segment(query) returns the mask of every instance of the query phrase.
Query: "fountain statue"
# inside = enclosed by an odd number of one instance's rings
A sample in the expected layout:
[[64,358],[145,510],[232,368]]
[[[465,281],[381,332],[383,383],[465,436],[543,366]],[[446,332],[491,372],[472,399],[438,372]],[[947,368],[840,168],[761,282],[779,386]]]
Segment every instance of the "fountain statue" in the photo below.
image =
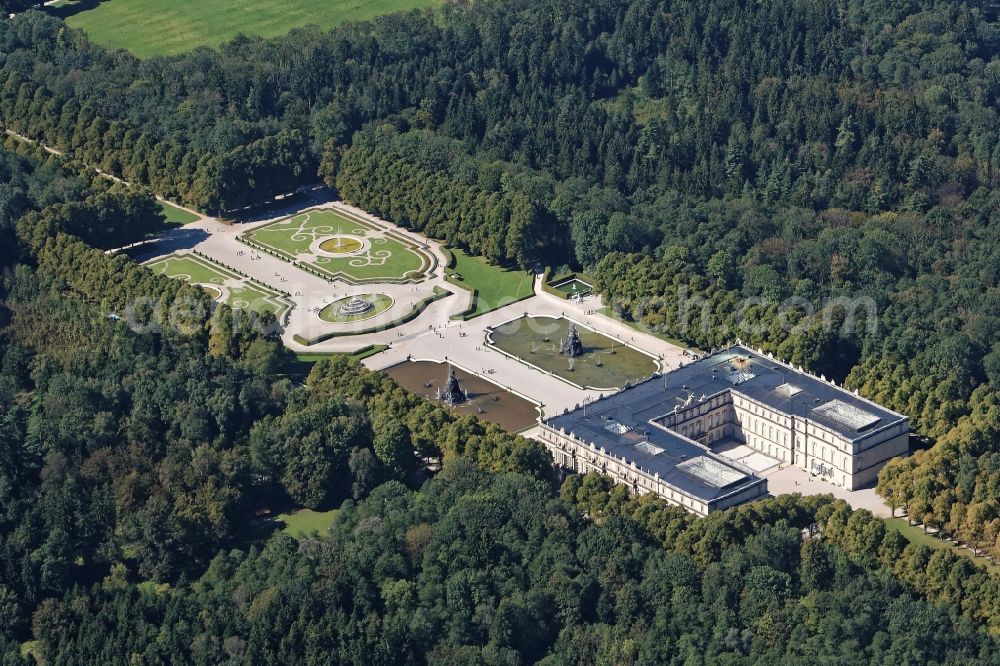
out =
[[574,358],[583,355],[583,345],[575,325],[570,322],[565,339],[564,338],[559,354]]
[[370,301],[354,295],[346,304],[342,305],[337,309],[340,316],[354,316],[362,314],[374,308],[374,304]]
[[455,406],[468,400],[468,397],[459,385],[459,381],[455,372],[454,367],[449,366],[449,373],[444,386],[438,390],[438,398],[450,406]]

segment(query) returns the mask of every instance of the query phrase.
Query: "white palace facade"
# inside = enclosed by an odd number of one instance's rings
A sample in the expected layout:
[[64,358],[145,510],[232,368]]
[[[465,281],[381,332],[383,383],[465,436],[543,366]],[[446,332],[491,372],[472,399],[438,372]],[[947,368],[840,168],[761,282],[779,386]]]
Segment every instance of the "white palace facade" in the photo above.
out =
[[793,465],[835,485],[851,491],[873,484],[880,468],[890,459],[908,452],[909,430],[907,418],[826,380],[739,344],[569,412],[542,421],[540,437],[560,465],[578,472],[600,471],[632,487],[635,492],[652,492],[701,515],[765,495],[767,483],[750,469],[713,453],[713,449],[741,443],[784,466]]

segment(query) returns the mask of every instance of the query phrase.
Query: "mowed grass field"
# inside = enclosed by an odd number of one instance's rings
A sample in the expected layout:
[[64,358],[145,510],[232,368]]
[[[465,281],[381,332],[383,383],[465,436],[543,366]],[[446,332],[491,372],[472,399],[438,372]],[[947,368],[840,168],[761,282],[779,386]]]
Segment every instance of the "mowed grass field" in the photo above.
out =
[[438,5],[442,0],[110,0],[99,3],[95,0],[82,0],[78,2],[64,2],[49,9],[51,13],[65,18],[72,27],[84,30],[93,41],[107,46],[124,48],[141,57],[182,53],[199,46],[215,46],[240,34],[270,37],[286,34],[292,28],[314,23],[325,30],[345,21],[363,20],[392,12]]
[[368,237],[374,230],[370,225],[343,216],[332,210],[312,210],[256,228],[245,233],[244,237],[271,248],[293,259],[297,259],[300,254],[308,254],[312,245],[318,241],[343,235],[362,237]]
[[952,549],[955,553],[967,557],[977,564],[984,566],[994,574],[1000,573],[1000,567],[991,563],[987,558],[974,556],[971,550],[967,548],[959,548],[952,542],[945,541],[923,531],[922,527],[915,525],[910,525],[905,518],[884,518],[887,529],[898,531],[909,541],[913,543],[925,545],[933,549]]
[[447,269],[448,281],[469,290],[477,291],[475,309],[470,315],[475,316],[489,312],[533,295],[533,276],[525,271],[508,269],[490,264],[486,259],[476,256],[471,256],[459,249],[452,249],[455,259],[455,265]]
[[292,536],[298,538],[314,533],[325,534],[336,519],[339,509],[333,509],[325,511],[315,511],[303,508],[286,514],[281,514],[277,517],[284,525],[283,531]]

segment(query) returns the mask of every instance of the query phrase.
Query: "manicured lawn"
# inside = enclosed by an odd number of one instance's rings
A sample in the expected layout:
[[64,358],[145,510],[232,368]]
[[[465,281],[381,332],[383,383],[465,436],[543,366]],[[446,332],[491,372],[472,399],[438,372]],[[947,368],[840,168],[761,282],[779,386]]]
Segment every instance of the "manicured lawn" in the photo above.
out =
[[291,28],[312,24],[328,29],[344,21],[362,20],[397,11],[440,4],[440,0],[172,0],[110,0],[98,3],[94,0],[84,0],[80,2],[68,2],[49,9],[52,14],[64,17],[72,27],[83,29],[95,43],[124,48],[141,57],[180,53],[204,45],[217,45],[240,34],[270,37],[286,34]]
[[508,269],[493,265],[483,258],[469,255],[459,249],[451,249],[456,259],[454,266],[447,269],[448,281],[469,290],[475,290],[477,294],[474,309],[470,316],[477,316],[531,296],[533,292],[533,276],[525,271]]
[[224,303],[235,309],[249,309],[258,313],[272,312],[279,317],[290,305],[280,293],[206,258],[197,255],[175,253],[146,264],[152,270],[171,278],[184,280],[191,284],[201,285],[216,301],[224,297]]
[[985,557],[975,557],[970,549],[956,547],[954,542],[945,541],[932,534],[925,533],[922,527],[908,524],[907,520],[903,518],[889,518],[884,520],[888,528],[899,532],[912,543],[921,544],[936,549],[951,549],[956,553],[967,557],[977,564],[985,567],[995,574],[1000,574],[1000,566],[992,564]]
[[337,516],[339,509],[334,509],[319,512],[308,509],[301,509],[296,511],[278,516],[278,520],[284,523],[283,531],[291,536],[298,537],[304,536],[314,532],[325,534]]
[[[361,351],[354,352],[346,355],[355,360],[360,361],[379,353],[388,349],[388,345],[374,345]],[[313,354],[305,353],[298,353],[295,355],[298,362],[312,364],[329,357],[342,355],[333,351],[329,353],[317,353]]]
[[[419,280],[430,266],[430,258],[404,238],[375,227],[363,221],[345,216],[337,212],[325,210],[313,210],[248,231],[242,236],[246,240],[271,250],[289,261],[303,263],[335,280],[339,278],[354,283],[412,280]],[[362,249],[347,255],[337,251],[323,251],[322,244],[337,237],[343,240],[357,240]]]
[[165,216],[168,223],[171,224],[182,225],[197,221],[199,217],[187,211],[162,201],[158,201],[158,205]]
[[169,277],[183,279],[192,284],[200,284],[223,285],[228,279],[238,279],[238,274],[228,271],[223,267],[192,254],[173,254],[149,264],[150,269],[163,274]]

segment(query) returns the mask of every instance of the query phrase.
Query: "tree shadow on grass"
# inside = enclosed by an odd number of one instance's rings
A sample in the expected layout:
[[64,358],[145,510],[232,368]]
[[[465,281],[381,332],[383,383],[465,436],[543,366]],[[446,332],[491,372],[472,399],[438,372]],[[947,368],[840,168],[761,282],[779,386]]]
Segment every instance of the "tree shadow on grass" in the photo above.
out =
[[337,200],[335,193],[325,186],[319,185],[310,187],[304,187],[279,199],[274,199],[239,210],[227,212],[227,217],[236,224],[259,221],[297,213],[304,209]]
[[210,235],[202,229],[176,228],[155,239],[126,251],[127,256],[137,261],[141,262],[151,258],[181,250],[187,250],[193,248]]
[[44,7],[43,11],[51,15],[64,20],[77,14],[91,10],[103,3],[110,0],[80,0],[59,6]]

